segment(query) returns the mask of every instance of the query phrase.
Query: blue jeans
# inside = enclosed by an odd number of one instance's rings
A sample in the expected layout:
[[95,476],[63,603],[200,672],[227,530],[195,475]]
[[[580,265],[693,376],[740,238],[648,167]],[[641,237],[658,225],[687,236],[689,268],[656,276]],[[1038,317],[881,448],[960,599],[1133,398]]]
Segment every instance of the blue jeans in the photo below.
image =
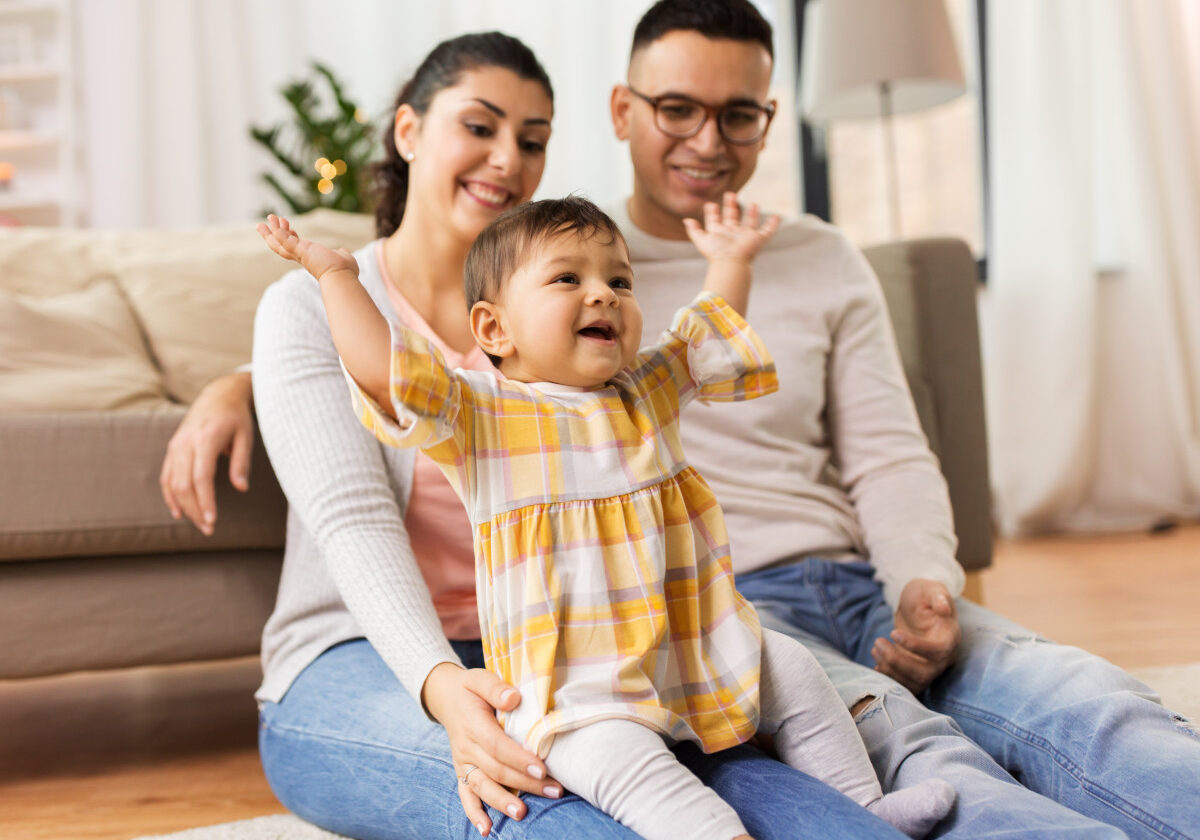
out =
[[[365,639],[335,645],[308,666],[279,703],[263,703],[260,713],[260,752],[266,777],[279,800],[297,815],[317,825],[358,840],[457,838],[479,837],[462,810],[445,730],[428,719]],[[793,840],[798,837],[818,837],[832,840],[903,839],[903,835],[828,786],[771,759],[748,745],[707,756],[689,743],[675,748],[679,759],[736,809],[755,840]],[[520,822],[489,808],[495,838],[637,840],[633,833],[573,794],[554,800],[523,794],[528,811]],[[481,646],[477,643],[453,643],[468,668],[482,666]]]
[[1149,688],[1110,663],[1076,648],[1055,644],[962,598],[956,602],[963,636],[956,662],[918,699],[901,685],[873,670],[872,643],[893,629],[893,616],[868,564],[809,559],[737,576],[738,589],[757,606],[763,623],[804,643],[823,665],[848,708],[868,695],[877,698],[856,719],[885,792],[936,775],[958,788],[957,806],[932,836],[964,838],[1200,838],[1200,736],[1185,720],[1163,708]]

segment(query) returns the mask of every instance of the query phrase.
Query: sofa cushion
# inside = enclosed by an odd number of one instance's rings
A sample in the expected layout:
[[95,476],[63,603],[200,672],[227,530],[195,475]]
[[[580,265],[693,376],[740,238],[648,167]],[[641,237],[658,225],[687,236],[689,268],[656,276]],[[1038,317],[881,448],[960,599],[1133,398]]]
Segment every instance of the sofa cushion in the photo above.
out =
[[[186,239],[164,232],[157,242],[114,256],[113,270],[140,321],[162,373],[167,392],[176,400],[188,404],[208,381],[250,360],[253,318],[261,293],[292,266],[269,250],[250,224],[226,227],[208,227],[186,233]],[[357,248],[372,237],[373,221],[369,216],[317,210],[295,220],[296,229],[303,235],[332,247]]]
[[180,402],[189,403],[209,380],[249,361],[254,311],[264,288],[283,273],[284,261],[266,249],[251,228],[242,227],[235,229],[211,229],[189,232],[187,248],[147,249],[119,257],[114,268],[148,338],[154,357],[162,370],[167,393]]
[[0,289],[15,293],[44,296],[82,289],[108,271],[101,254],[107,249],[105,242],[117,234],[83,229],[40,227],[0,227]]
[[153,554],[160,553],[186,558],[188,552],[233,549],[280,549],[284,540],[286,502],[272,472],[261,439],[257,438],[252,456],[249,492],[240,493],[229,484],[227,458],[220,459],[216,483],[218,524],[212,537],[203,536],[187,519],[173,520],[161,496],[158,477],[167,442],[185,413],[183,407],[165,402],[158,410],[139,412],[60,412],[6,416],[0,424],[0,548],[0,565],[4,561]]
[[122,294],[111,280],[97,279],[81,290],[45,297],[36,297],[0,291],[0,412],[30,411],[139,409],[164,403],[165,393],[159,372],[149,358],[143,336]]

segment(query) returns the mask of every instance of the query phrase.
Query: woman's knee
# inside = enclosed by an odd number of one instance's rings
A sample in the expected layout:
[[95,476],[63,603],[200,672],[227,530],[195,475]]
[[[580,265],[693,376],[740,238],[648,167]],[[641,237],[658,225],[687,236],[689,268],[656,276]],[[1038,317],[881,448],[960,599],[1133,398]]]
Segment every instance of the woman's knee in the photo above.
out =
[[456,791],[457,780],[447,751],[426,748],[419,743],[402,746],[368,742],[321,731],[290,726],[278,715],[264,715],[259,734],[260,754],[265,775],[275,795],[290,811],[325,829],[353,838],[443,837],[455,819],[467,825]]
[[558,799],[549,799],[527,794],[521,795],[528,811],[520,822],[489,808],[489,813],[494,826],[489,836],[495,840],[557,840],[561,838],[594,838],[598,840],[638,840],[638,835],[576,794],[569,793]]

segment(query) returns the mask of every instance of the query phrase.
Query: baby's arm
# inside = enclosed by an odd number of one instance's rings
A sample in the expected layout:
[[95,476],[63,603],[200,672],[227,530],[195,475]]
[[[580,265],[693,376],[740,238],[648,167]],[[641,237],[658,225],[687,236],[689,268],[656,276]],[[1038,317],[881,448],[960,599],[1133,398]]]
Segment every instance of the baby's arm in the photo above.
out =
[[776,232],[780,223],[779,217],[773,215],[761,224],[758,206],[751,203],[743,218],[734,193],[726,191],[721,208],[714,202],[705,203],[704,225],[693,219],[684,219],[687,234],[709,263],[703,290],[719,295],[744,318],[747,307],[751,277],[751,263],[764,243]]
[[369,396],[388,413],[392,413],[389,388],[391,336],[386,320],[358,279],[358,266],[353,256],[344,249],[333,250],[300,237],[291,229],[287,219],[269,215],[266,224],[260,224],[255,228],[273,251],[283,257],[298,262],[319,282],[334,344],[348,372]]

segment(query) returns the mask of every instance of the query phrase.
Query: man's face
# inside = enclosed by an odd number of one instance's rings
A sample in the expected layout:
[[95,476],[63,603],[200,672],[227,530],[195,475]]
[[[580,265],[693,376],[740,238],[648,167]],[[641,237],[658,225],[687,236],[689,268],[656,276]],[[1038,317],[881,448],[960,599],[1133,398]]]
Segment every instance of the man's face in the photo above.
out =
[[629,141],[634,170],[634,190],[629,209],[633,222],[648,233],[665,238],[684,239],[683,217],[701,218],[704,202],[719,201],[725,191],[739,191],[752,174],[766,137],[750,145],[734,145],[720,136],[715,118],[710,116],[694,136],[682,139],[668,136],[657,127],[653,105],[631,93],[629,86],[651,98],[675,93],[716,108],[735,101],[766,104],[771,74],[771,59],[765,48],[756,42],[709,38],[692,31],[673,31],[640,50],[631,58],[628,87],[619,84],[612,93],[612,116],[617,137]]

